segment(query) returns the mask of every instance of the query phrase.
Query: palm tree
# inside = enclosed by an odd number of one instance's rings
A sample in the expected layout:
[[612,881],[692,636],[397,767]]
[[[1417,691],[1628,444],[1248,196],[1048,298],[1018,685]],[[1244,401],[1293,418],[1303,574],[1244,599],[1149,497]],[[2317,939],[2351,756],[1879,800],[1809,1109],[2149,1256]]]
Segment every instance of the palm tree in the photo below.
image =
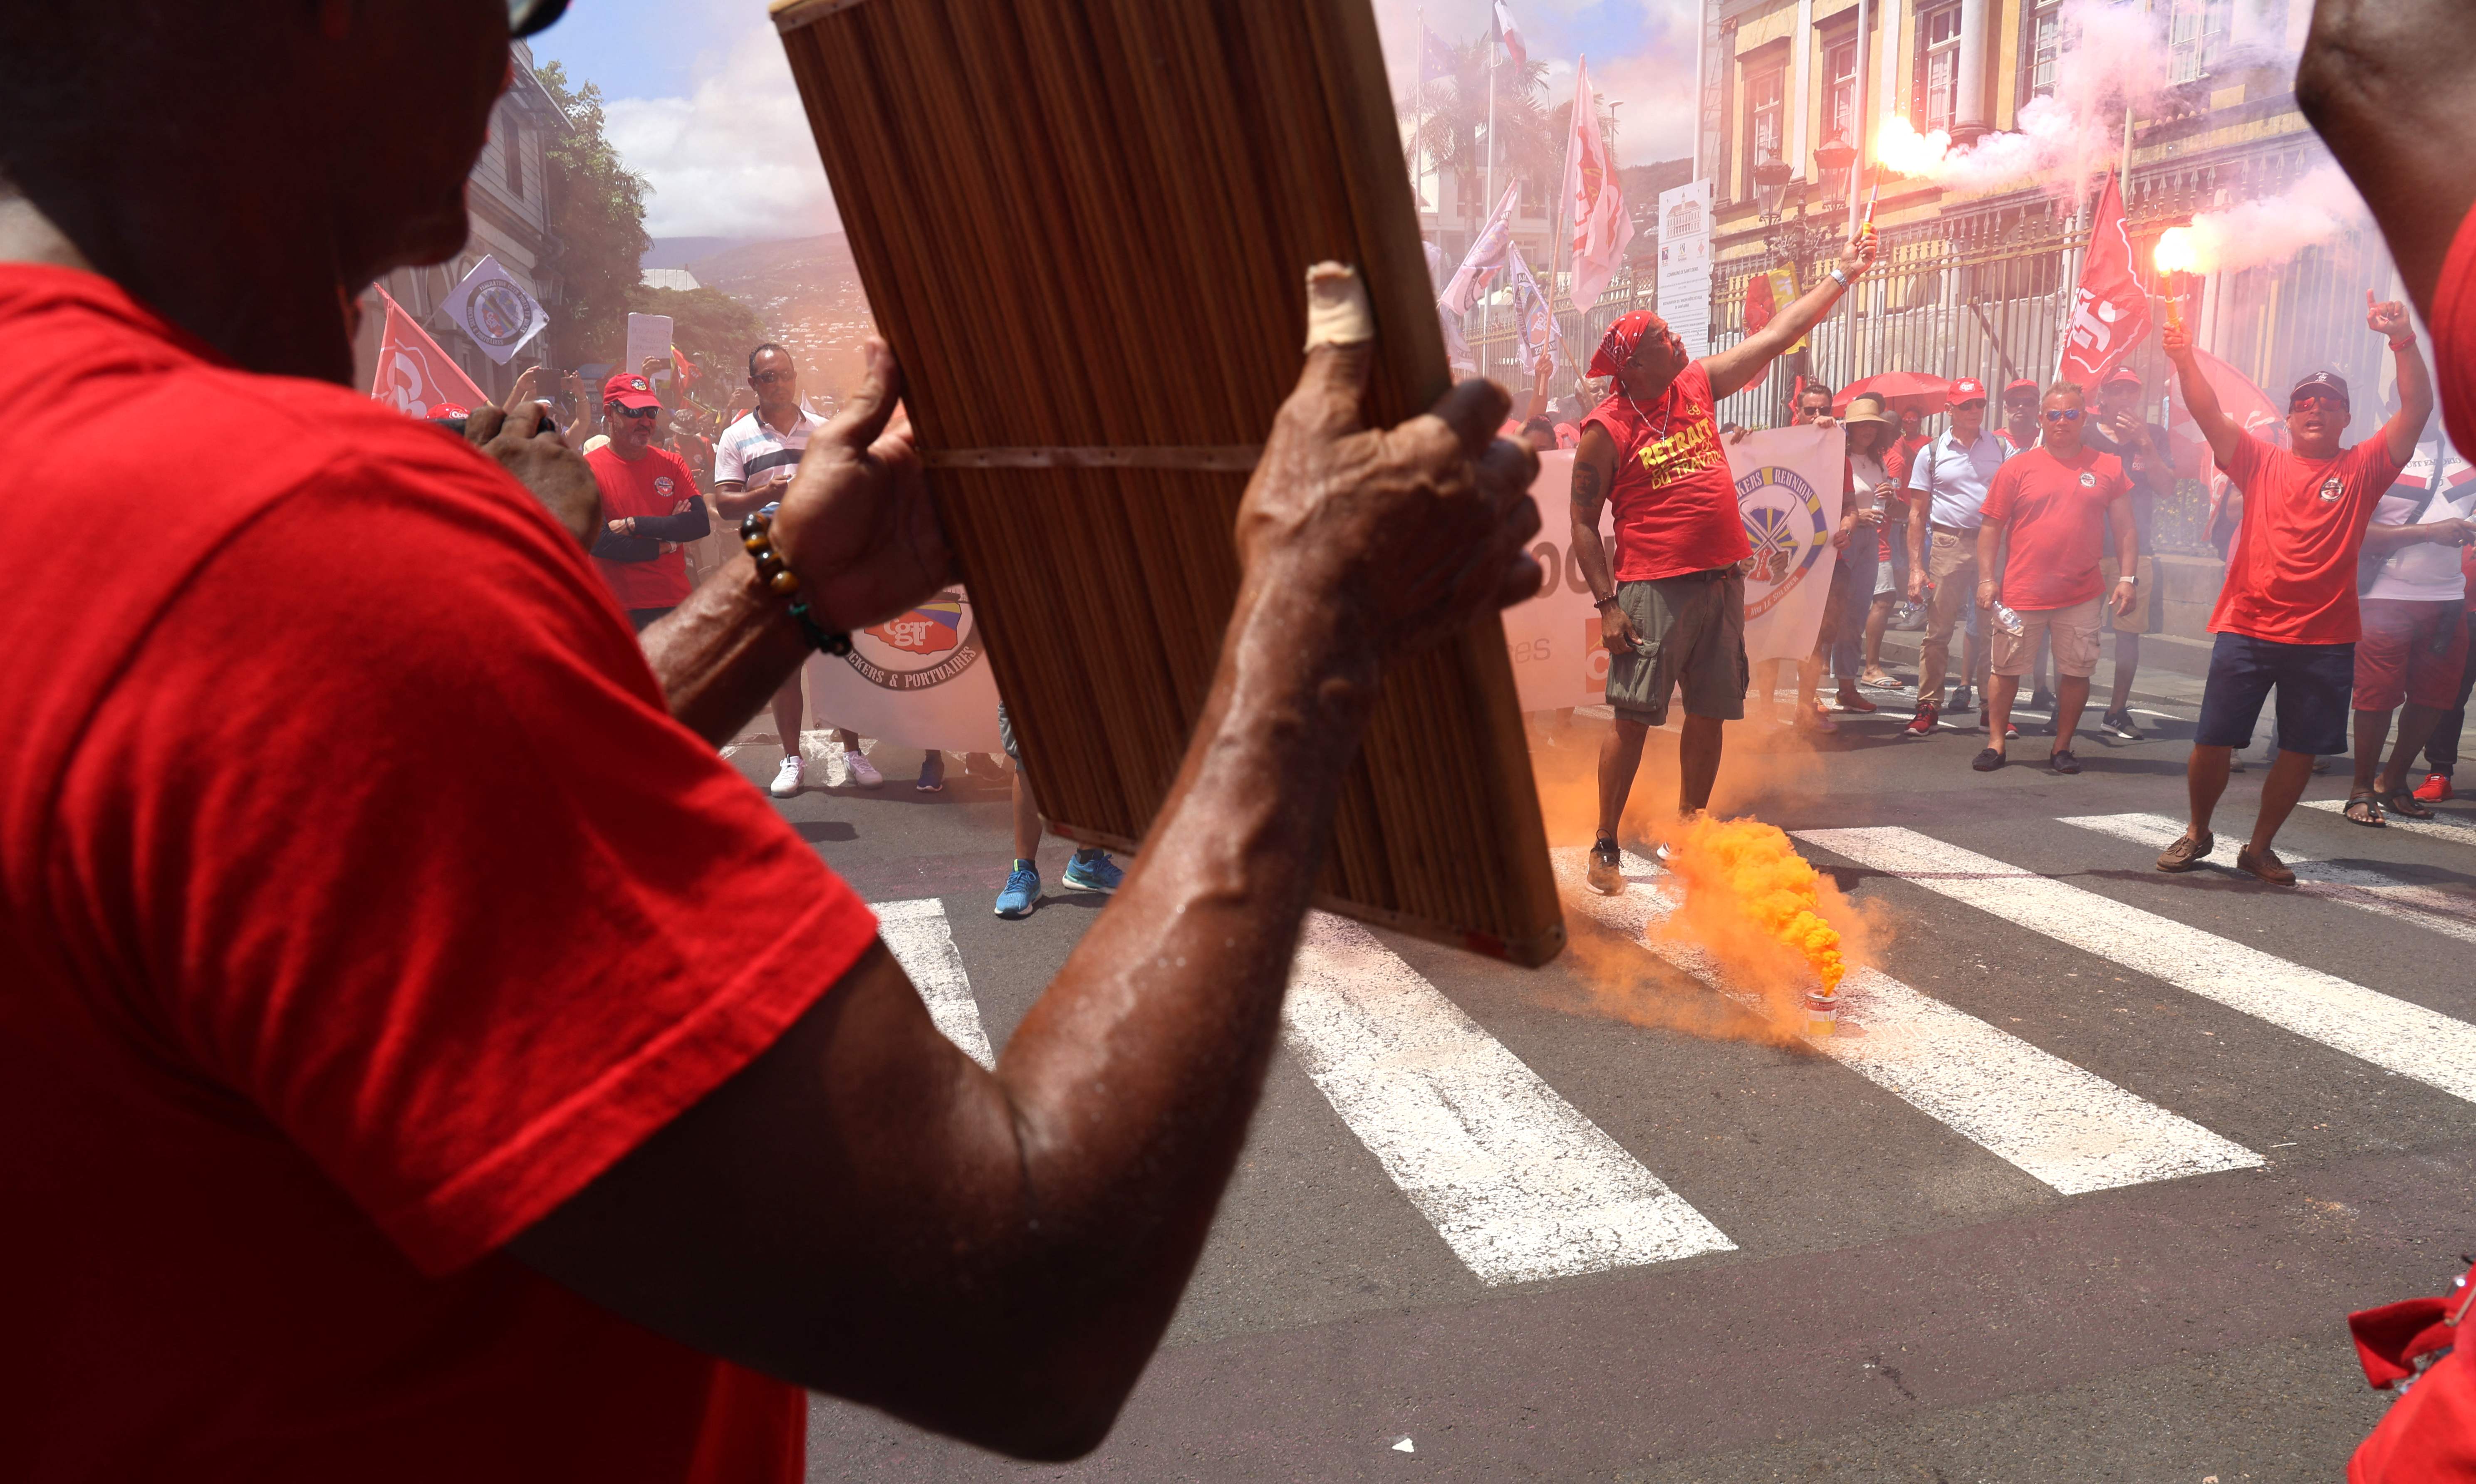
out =
[[[1470,202],[1479,197],[1487,172],[1491,31],[1464,45],[1445,44],[1452,62],[1448,75],[1431,80],[1405,100],[1400,111],[1415,120],[1414,147],[1426,153],[1440,170],[1453,173],[1459,201]],[[1504,61],[1496,65],[1496,165],[1499,179],[1520,178],[1525,182],[1524,198],[1543,201],[1553,189],[1560,161],[1556,135],[1543,101],[1547,64],[1533,60],[1518,69]],[[1490,200],[1479,207],[1478,215],[1494,208]]]

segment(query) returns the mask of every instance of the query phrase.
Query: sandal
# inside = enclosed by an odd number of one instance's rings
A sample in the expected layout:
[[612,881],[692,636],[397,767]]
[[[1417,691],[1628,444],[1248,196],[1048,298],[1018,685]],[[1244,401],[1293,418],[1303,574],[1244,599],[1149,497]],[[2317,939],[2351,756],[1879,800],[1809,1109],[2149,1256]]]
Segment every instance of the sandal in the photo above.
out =
[[2367,791],[2351,794],[2345,804],[2342,816],[2352,823],[2370,828],[2384,828],[2387,822],[2383,812],[2381,795]]
[[2414,797],[2412,788],[2402,786],[2380,796],[2378,802],[2387,812],[2410,819],[2428,820],[2435,817],[2435,811]]

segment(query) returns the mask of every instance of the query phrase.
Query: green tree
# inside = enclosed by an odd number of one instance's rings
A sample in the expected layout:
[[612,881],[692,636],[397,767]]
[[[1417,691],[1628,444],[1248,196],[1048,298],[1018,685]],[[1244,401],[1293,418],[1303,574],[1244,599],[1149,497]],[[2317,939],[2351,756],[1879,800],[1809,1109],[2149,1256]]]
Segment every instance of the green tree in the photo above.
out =
[[704,374],[689,385],[690,396],[720,408],[744,380],[746,359],[752,348],[774,337],[759,317],[744,304],[712,287],[684,290],[637,286],[627,308],[636,312],[670,315],[673,320],[673,345],[693,361]]
[[[1477,201],[1487,173],[1491,34],[1485,33],[1466,45],[1446,44],[1454,65],[1448,75],[1428,81],[1406,99],[1402,111],[1414,120],[1416,144],[1429,153],[1440,168],[1455,175],[1463,202]],[[1517,69],[1507,60],[1494,67],[1497,189],[1500,195],[1507,181],[1517,177],[1524,182],[1523,200],[1534,205],[1546,202],[1557,187],[1562,165],[1561,137],[1543,103],[1547,65],[1535,60]],[[1480,202],[1473,215],[1483,218],[1497,204],[1492,200]]]
[[553,61],[536,69],[539,78],[568,120],[568,131],[553,135],[546,147],[550,225],[557,243],[551,264],[562,282],[559,343],[570,362],[615,361],[624,350],[625,319],[642,284],[640,262],[652,242],[644,229],[646,181],[627,168],[605,136],[602,93],[596,84],[571,88],[561,64]]

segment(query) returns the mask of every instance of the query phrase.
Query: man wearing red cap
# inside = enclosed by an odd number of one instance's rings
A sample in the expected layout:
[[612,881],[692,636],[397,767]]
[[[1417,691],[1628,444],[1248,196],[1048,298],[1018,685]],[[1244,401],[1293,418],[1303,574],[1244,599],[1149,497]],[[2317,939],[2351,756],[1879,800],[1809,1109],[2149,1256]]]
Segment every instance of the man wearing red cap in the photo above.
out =
[[606,529],[591,550],[598,569],[639,632],[683,601],[691,589],[680,545],[709,533],[709,518],[692,471],[676,454],[652,445],[660,405],[644,375],[622,372],[606,381],[604,406],[609,442],[586,456],[601,494]]
[[[1646,310],[1628,313],[1610,326],[1595,353],[1588,374],[1614,379],[1610,395],[1585,420],[1572,478],[1572,550],[1597,604],[1610,662],[1605,695],[1617,717],[1599,755],[1599,817],[1587,875],[1592,889],[1612,895],[1624,891],[1616,834],[1649,727],[1664,725],[1672,690],[1683,690],[1685,712],[1680,742],[1678,814],[1687,816],[1706,806],[1720,762],[1723,721],[1742,719],[1748,676],[1744,641],[1743,560],[1751,556],[1716,418],[1716,402],[1747,384],[1823,316],[1877,257],[1877,241],[1869,228],[1851,238],[1837,268],[1759,332],[1702,360],[1693,360],[1663,319]],[[1598,530],[1602,504],[1614,505],[1615,557],[1612,563]]]

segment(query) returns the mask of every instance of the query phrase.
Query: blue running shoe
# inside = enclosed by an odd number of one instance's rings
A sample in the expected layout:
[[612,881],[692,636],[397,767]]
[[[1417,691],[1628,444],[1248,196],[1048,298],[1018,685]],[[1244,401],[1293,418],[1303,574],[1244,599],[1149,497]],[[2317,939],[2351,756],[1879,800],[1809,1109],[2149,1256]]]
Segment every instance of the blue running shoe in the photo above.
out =
[[1112,861],[1106,853],[1098,849],[1077,851],[1063,872],[1063,884],[1074,889],[1102,893],[1113,893],[1123,881],[1123,870]]
[[1018,919],[1028,916],[1039,902],[1042,892],[1040,875],[1031,862],[1017,858],[1005,885],[997,898],[995,908],[996,915],[1002,918]]

